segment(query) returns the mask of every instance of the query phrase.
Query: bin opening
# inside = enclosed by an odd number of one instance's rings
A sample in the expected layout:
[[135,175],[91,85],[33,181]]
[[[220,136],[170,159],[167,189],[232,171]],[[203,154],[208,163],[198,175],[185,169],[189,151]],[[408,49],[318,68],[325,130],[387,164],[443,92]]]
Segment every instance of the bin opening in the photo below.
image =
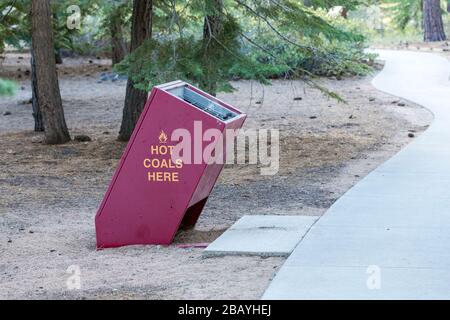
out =
[[167,90],[172,94],[180,98],[194,106],[223,121],[226,121],[235,118],[238,114],[218,104],[194,91],[190,89],[186,86]]

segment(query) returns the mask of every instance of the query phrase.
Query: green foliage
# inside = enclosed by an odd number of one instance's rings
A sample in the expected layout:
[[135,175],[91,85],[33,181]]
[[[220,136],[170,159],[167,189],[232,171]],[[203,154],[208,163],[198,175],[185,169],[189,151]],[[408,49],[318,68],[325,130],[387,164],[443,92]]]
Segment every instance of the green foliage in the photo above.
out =
[[131,21],[132,7],[132,1],[122,0],[113,0],[107,1],[103,0],[97,2],[99,3],[93,6],[99,23],[95,34],[93,39],[100,40],[109,40],[111,36],[111,24],[112,20],[119,21],[122,26],[124,33],[125,40],[130,38]]
[[117,2],[123,2],[119,0],[59,0],[57,1],[52,1],[53,26],[54,36],[55,34],[54,41],[55,49],[66,49],[77,52],[80,47],[80,37],[84,32],[83,28],[84,24],[82,19],[80,29],[76,28],[68,28],[67,23],[69,17],[73,14],[67,9],[72,5],[77,5],[80,9],[82,17],[86,17],[92,14],[100,14],[99,7],[108,7]]
[[[224,26],[220,35],[206,41],[201,37],[204,17],[211,14],[210,2],[203,0],[191,0],[188,8],[177,1],[177,6],[159,6],[157,16],[161,19],[166,14],[171,15],[172,24],[163,29],[158,29],[157,35],[132,53],[120,64],[116,66],[116,71],[128,74],[140,89],[147,90],[155,84],[181,79],[191,82],[210,92],[232,90],[228,80],[237,77],[267,82],[267,78],[282,77],[294,77],[320,75],[333,76],[368,74],[372,68],[366,63],[374,57],[363,53],[364,44],[362,36],[350,28],[342,21],[338,23],[327,16],[325,12],[310,9],[305,7],[297,1],[285,0],[254,1],[246,0],[224,0]],[[348,1],[350,5],[357,1]]]
[[26,20],[27,14],[29,11],[29,0],[15,0],[17,1],[2,0],[0,3],[0,52],[1,54],[4,50],[6,44],[21,48],[22,42],[30,39],[29,26]]
[[[232,72],[245,78],[284,77],[291,77],[309,75],[334,75],[367,73],[370,68],[362,62],[368,58],[363,54],[364,38],[358,32],[358,26],[351,24],[349,20],[339,17],[331,18],[325,10],[314,10],[315,19],[321,19],[325,25],[336,30],[341,36],[332,37],[324,33],[310,31],[306,32],[302,29],[283,27],[283,37],[274,35],[270,27],[264,26],[247,24],[246,33],[249,35],[244,49],[247,56],[251,57],[252,63],[251,68],[247,68],[243,65],[235,66]],[[286,41],[286,37],[293,40]]]
[[[251,64],[237,63],[230,71],[231,76],[249,79],[280,78],[306,76],[304,75],[327,76],[338,76],[365,75],[372,71],[371,65],[375,56],[364,53],[364,42],[323,41],[313,52],[305,52],[279,39],[266,34],[262,34],[255,41],[265,44],[265,51],[261,50],[254,46],[246,48],[247,54],[251,60]],[[305,38],[302,43],[309,44],[315,44],[309,39]]]
[[228,83],[229,77],[229,71],[238,60],[244,59],[239,50],[239,44],[237,40],[237,23],[231,16],[224,20],[223,28],[224,32],[215,40],[217,45],[208,47],[202,39],[191,36],[173,39],[150,39],[132,53],[121,63],[115,66],[116,71],[122,73],[128,73],[139,89],[148,90],[154,85],[178,79],[189,81],[199,86],[203,89],[208,89],[209,83],[216,83],[218,91],[228,91],[233,90]]
[[414,24],[416,28],[421,28],[422,14],[423,12],[422,1],[414,0],[384,0],[385,3],[389,4],[388,9],[392,12],[390,12],[393,20],[395,24],[399,29],[404,30],[410,23]]
[[0,96],[13,96],[16,90],[16,84],[13,82],[9,80],[5,80],[0,78]]
[[313,8],[318,9],[329,9],[336,6],[342,6],[346,7],[347,10],[353,10],[359,6],[359,5],[366,4],[366,1],[356,0],[306,0],[308,1],[303,1],[305,4]]

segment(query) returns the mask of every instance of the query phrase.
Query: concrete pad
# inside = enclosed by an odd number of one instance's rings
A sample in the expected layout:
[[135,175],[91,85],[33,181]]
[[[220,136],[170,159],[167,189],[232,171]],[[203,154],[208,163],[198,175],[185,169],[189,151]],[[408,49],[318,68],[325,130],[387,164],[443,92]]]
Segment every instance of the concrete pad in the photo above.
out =
[[397,227],[410,228],[448,228],[450,231],[450,208],[450,198],[437,199],[433,198],[411,197],[369,195],[364,196],[359,195],[357,196],[344,196],[329,209],[327,213],[317,222],[316,226],[342,226],[365,227],[372,227],[393,228]]
[[232,255],[282,256],[288,256],[318,218],[313,216],[285,216],[263,215],[247,215],[238,220],[234,225],[215,241],[206,248],[202,255],[206,257]]
[[445,198],[450,199],[450,193],[447,187],[450,186],[450,179],[441,177],[437,174],[432,175],[404,173],[384,173],[375,171],[360,182],[345,194],[353,197],[356,193],[359,196],[364,196],[377,195],[381,196],[414,197],[420,197],[426,199],[440,199]]
[[384,228],[362,227],[347,227],[343,226],[335,227],[321,226],[311,228],[308,234],[297,247],[285,263],[286,266],[304,266],[317,267],[321,266],[356,267],[367,267],[371,265],[376,265],[380,267],[413,268],[447,268],[450,272],[450,229],[420,228]]

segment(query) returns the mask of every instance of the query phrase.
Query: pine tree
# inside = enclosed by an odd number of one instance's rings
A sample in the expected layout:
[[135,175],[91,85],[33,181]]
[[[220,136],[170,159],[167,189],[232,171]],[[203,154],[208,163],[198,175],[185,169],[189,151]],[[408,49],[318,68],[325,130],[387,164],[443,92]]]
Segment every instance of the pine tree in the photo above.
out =
[[440,0],[423,0],[423,15],[424,37],[424,41],[430,42],[437,41],[442,41],[446,39],[443,24],[442,18],[441,5]]
[[48,144],[60,144],[70,141],[70,137],[65,120],[64,114],[57,76],[52,27],[52,20],[50,0],[32,0],[32,49],[34,54],[36,73],[37,94],[40,108],[45,128],[45,142]]
[[[121,126],[119,134],[118,140],[123,141],[128,141],[130,138],[135,126],[144,107],[147,98],[148,92],[140,89],[136,88],[133,79],[130,78],[127,84],[126,95]],[[151,38],[152,34],[153,0],[134,0],[133,5],[131,41],[131,46],[130,51],[132,52],[144,43],[145,40]]]

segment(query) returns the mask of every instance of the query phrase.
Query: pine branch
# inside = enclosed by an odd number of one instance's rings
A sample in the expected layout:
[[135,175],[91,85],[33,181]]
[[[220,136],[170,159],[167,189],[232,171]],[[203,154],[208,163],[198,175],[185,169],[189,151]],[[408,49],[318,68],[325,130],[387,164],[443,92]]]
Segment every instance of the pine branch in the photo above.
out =
[[305,46],[297,43],[285,36],[276,28],[273,25],[268,19],[246,4],[239,0],[234,0],[236,3],[244,7],[244,8],[255,16],[263,20],[267,25],[273,31],[281,38],[285,41],[303,50],[309,51],[313,53],[316,52],[316,48],[311,47],[309,46]]

